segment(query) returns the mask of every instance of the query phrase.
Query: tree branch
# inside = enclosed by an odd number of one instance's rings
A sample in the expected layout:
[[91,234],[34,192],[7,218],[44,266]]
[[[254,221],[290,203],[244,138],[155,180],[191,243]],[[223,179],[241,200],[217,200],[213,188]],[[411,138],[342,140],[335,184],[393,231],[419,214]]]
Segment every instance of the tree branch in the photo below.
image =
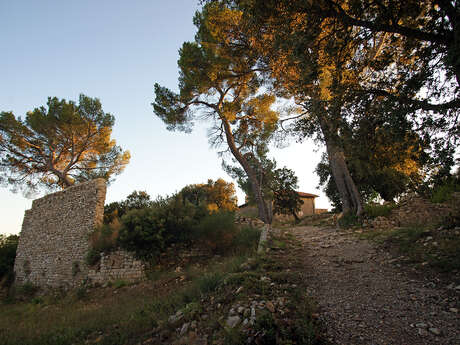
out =
[[379,31],[400,34],[404,36],[426,41],[432,42],[448,46],[453,38],[453,34],[450,32],[446,32],[442,34],[435,34],[416,29],[401,26],[396,23],[376,23],[372,21],[358,19],[351,16],[339,5],[334,0],[325,0],[329,5],[334,16],[340,20],[345,24],[367,28],[374,31]]

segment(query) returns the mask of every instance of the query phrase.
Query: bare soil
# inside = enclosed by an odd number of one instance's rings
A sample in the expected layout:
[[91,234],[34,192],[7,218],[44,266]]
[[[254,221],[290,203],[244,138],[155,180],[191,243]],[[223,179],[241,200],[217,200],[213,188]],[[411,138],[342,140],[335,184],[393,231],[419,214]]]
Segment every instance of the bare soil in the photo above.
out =
[[387,252],[380,249],[366,240],[359,239],[355,234],[330,227],[323,228],[311,226],[301,226],[289,230],[303,245],[297,249],[296,257],[300,262],[309,291],[318,304],[320,318],[326,326],[328,340],[334,344],[460,344],[460,317],[459,310],[460,284],[458,272],[450,275],[438,275],[431,272],[416,272],[412,267],[401,264]]

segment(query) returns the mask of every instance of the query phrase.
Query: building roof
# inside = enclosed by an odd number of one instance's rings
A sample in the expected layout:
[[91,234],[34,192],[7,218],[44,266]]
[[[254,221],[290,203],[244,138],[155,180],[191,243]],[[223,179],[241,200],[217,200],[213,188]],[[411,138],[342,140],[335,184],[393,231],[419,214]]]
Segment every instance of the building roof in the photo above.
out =
[[[320,196],[314,194],[302,192],[300,192],[298,190],[297,194],[302,198],[315,198]],[[245,203],[243,204],[238,206],[239,208],[243,208],[250,205],[248,204],[250,203]]]
[[307,198],[315,198],[320,196],[314,194],[302,192],[297,192],[300,197]]

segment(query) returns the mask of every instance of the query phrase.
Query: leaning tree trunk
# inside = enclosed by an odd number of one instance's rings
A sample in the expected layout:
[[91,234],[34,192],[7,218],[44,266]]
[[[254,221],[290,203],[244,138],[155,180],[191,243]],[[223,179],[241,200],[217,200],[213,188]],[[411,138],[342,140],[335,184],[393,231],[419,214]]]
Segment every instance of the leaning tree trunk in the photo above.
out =
[[241,153],[236,146],[233,135],[231,131],[230,125],[226,119],[222,118],[228,146],[229,146],[230,150],[237,161],[240,163],[247,175],[255,198],[258,209],[258,214],[260,219],[266,224],[271,224],[272,220],[271,210],[264,199],[261,186],[257,178],[256,173],[247,160]]
[[359,192],[352,178],[346,163],[345,156],[343,148],[340,144],[340,138],[338,137],[337,130],[332,129],[326,118],[322,117],[320,119],[321,128],[326,144],[328,159],[334,181],[341,197],[343,213],[353,213],[360,217],[363,212],[363,208]]
[[258,246],[258,253],[262,252],[265,250],[271,228],[272,217],[272,213],[271,209],[264,199],[261,186],[258,181],[256,173],[247,160],[241,153],[236,146],[230,125],[225,118],[221,117],[223,124],[228,146],[233,155],[241,165],[248,176],[258,209],[259,218],[265,223],[261,233]]

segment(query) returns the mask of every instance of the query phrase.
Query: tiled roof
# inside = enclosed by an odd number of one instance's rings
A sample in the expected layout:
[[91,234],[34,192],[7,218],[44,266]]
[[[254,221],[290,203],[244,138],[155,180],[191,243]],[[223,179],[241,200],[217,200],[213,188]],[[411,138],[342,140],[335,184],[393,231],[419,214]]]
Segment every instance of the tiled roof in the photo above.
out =
[[309,198],[314,198],[319,197],[318,195],[302,192],[297,192],[300,197]]

